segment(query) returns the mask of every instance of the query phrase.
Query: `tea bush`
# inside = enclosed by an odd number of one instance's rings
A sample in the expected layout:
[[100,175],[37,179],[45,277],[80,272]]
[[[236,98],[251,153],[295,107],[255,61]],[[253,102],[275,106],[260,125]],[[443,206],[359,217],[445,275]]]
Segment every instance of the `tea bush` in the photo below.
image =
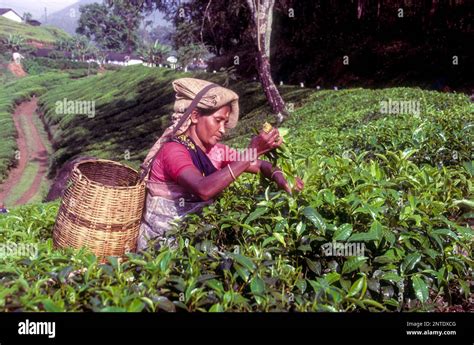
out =
[[67,70],[71,73],[77,73],[77,71],[86,71],[86,76],[88,68],[91,75],[97,73],[98,65],[95,63],[91,63],[90,65],[86,62],[82,62],[65,59],[57,59],[37,57],[30,57],[24,60],[23,64],[25,69],[28,74],[33,75],[39,74],[47,72],[59,71],[63,71]]
[[[302,193],[289,195],[275,189],[274,185],[255,176],[244,175],[198,215],[189,215],[170,235],[177,237],[177,247],[152,248],[142,253],[129,253],[125,263],[112,258],[101,264],[95,256],[85,251],[52,249],[51,232],[58,209],[58,202],[20,207],[0,217],[0,243],[33,243],[39,251],[27,257],[5,256],[0,266],[0,300],[2,311],[57,311],[265,311],[368,311],[434,310],[440,302],[472,308],[473,264],[473,231],[469,223],[474,218],[472,197],[474,166],[472,154],[472,106],[466,96],[423,91],[418,89],[398,88],[382,90],[313,91],[284,125],[292,130],[285,139],[286,150],[276,158],[288,178],[296,174],[304,178],[305,188]],[[380,113],[380,101],[388,99],[420,99],[420,115]],[[363,251],[362,255],[325,255],[328,243],[355,244]],[[229,141],[242,147],[248,140],[248,131]],[[111,94],[103,94],[100,106],[112,110]],[[141,105],[131,97],[130,103],[118,104],[116,113],[120,116],[120,105],[129,105],[128,112]],[[61,121],[66,139],[75,129]],[[96,140],[93,150],[107,150]],[[46,105],[51,102],[49,92],[43,98]],[[252,117],[243,116],[250,129]],[[49,113],[50,122],[61,122]],[[261,121],[256,110],[254,121]],[[104,92],[119,93],[104,87]]]

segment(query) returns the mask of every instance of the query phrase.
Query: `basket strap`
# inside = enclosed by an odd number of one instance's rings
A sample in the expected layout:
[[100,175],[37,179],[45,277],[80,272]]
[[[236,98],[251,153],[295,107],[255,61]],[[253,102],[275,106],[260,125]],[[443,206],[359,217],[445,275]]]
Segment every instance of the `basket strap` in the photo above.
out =
[[[177,131],[184,123],[187,120],[191,113],[203,97],[211,88],[218,87],[219,85],[213,83],[206,86],[196,94],[190,105],[186,110],[180,120],[174,128],[171,136],[173,136]],[[140,176],[140,181],[143,181],[148,175],[150,171],[154,161],[158,155],[156,155],[146,163],[145,162],[145,167],[142,172]]]

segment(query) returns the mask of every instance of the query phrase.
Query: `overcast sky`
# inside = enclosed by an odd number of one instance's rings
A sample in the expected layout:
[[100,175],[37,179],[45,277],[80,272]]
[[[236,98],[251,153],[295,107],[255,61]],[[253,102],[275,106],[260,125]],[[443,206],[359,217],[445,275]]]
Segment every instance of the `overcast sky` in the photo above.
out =
[[16,11],[19,15],[23,15],[24,12],[29,12],[37,19],[41,17],[44,13],[44,8],[47,8],[48,13],[52,13],[60,10],[74,3],[79,2],[76,0],[0,0],[0,8],[11,8]]

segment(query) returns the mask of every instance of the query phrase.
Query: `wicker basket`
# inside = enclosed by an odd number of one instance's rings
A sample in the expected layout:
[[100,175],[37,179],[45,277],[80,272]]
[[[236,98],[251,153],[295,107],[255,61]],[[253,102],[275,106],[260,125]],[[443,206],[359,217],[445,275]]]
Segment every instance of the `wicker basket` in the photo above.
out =
[[145,197],[145,184],[140,178],[138,172],[122,164],[112,161],[98,159],[100,160],[85,160],[75,165],[72,171],[62,199],[53,232],[53,240],[56,248],[70,247],[77,248],[86,247],[98,256],[103,261],[108,256],[117,256],[122,257],[128,252],[135,251],[140,223],[144,207]]

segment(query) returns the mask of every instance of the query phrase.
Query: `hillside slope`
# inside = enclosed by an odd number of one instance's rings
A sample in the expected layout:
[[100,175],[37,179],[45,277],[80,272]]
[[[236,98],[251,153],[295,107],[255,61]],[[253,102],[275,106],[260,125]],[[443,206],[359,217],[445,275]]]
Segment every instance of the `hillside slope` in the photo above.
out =
[[[41,109],[44,113],[44,118],[52,133],[53,146],[55,152],[52,158],[51,172],[52,176],[67,160],[78,155],[88,155],[125,162],[137,168],[155,141],[169,122],[174,100],[174,92],[170,83],[176,78],[192,76],[213,81],[220,84],[224,83],[224,76],[220,74],[202,74],[179,73],[165,69],[152,69],[141,66],[134,66],[105,74],[81,79],[51,90],[40,98]],[[248,133],[251,123],[260,124],[266,120],[269,109],[266,105],[266,100],[259,83],[242,81],[229,86],[240,95],[241,119],[238,128],[229,133],[229,138]],[[95,113],[93,117],[77,114],[56,114],[56,102],[65,100],[94,102]],[[311,90],[288,86],[282,89],[283,94],[289,102],[300,102]]]
[[33,26],[23,23],[18,23],[14,21],[1,17],[0,18],[0,40],[7,38],[11,34],[18,34],[23,36],[26,41],[37,43],[42,43],[53,44],[56,40],[68,38],[70,36],[65,32],[58,28],[50,26]]
[[[276,190],[275,185],[245,173],[199,215],[190,215],[174,233],[179,240],[178,248],[128,254],[129,260],[121,264],[114,258],[101,265],[94,256],[84,251],[53,249],[51,236],[59,202],[21,207],[0,218],[0,241],[5,243],[22,241],[36,246],[38,252],[28,258],[8,256],[0,270],[4,278],[0,310],[12,311],[155,311],[159,310],[218,311],[472,311],[473,233],[471,226],[474,167],[472,150],[474,114],[469,99],[462,95],[431,92],[410,88],[376,90],[356,89],[340,91],[319,91],[288,88],[282,93],[299,105],[285,125],[291,129],[285,140],[289,152],[277,160],[288,178],[296,173],[306,181],[302,194],[288,195]],[[125,149],[132,148],[133,161],[140,161],[168,118],[173,96],[169,82],[178,76],[172,72],[129,68],[118,72],[71,82],[40,97],[47,121],[56,127],[54,137],[58,150],[54,156],[56,164],[75,154],[96,153],[105,157],[120,159]],[[230,141],[241,146],[248,141],[252,120],[260,124],[266,106],[256,83],[232,84],[242,98],[242,120]],[[96,115],[93,119],[77,115],[63,116],[55,113],[55,101],[64,99],[97,100]],[[419,113],[383,113],[381,101],[412,100],[420,102]],[[326,253],[327,245],[343,245],[343,252]],[[362,252],[348,252],[348,245],[357,245]],[[211,74],[214,81],[221,77]]]

